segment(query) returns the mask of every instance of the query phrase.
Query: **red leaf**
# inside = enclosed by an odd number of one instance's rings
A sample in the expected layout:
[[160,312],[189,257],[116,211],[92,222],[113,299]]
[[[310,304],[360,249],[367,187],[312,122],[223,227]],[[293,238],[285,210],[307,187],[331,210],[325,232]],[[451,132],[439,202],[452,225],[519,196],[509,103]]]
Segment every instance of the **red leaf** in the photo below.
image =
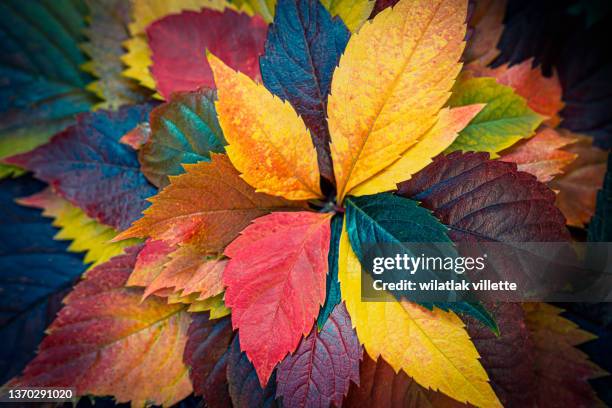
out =
[[391,408],[421,408],[425,407],[448,408],[466,408],[468,406],[454,400],[442,393],[430,390],[421,386],[403,372],[396,373],[390,365],[381,358],[376,361],[372,360],[366,353],[360,367],[360,385],[352,384],[343,405],[345,408],[358,407],[368,408],[372,407]]
[[220,319],[210,320],[207,313],[192,314],[193,320],[188,331],[188,339],[184,353],[184,363],[191,367],[190,376],[196,394],[204,397],[207,407],[216,407],[223,408],[231,405],[226,377],[227,359],[227,354],[233,335],[230,319],[228,317]]
[[232,311],[233,328],[239,329],[242,349],[254,364],[261,384],[265,386],[273,369],[288,353],[295,350],[301,338],[309,333],[320,308],[325,299],[325,280],[328,268],[327,261],[330,239],[330,214],[303,212],[288,213],[278,212],[257,219],[241,233],[239,237],[226,248],[225,253],[230,259],[223,275],[223,281],[226,286],[225,303]]
[[132,401],[134,406],[141,406],[147,403],[170,405],[179,401],[192,392],[187,369],[182,360],[190,318],[181,305],[169,305],[164,301],[152,298],[141,303],[142,291],[124,287],[135,262],[138,248],[132,247],[127,250],[125,255],[118,256],[88,272],[86,278],[64,299],[66,304],[48,330],[49,334],[41,343],[37,357],[28,365],[15,385],[31,387],[74,387],[78,395],[113,395],[119,402]]
[[330,406],[332,402],[336,406],[340,406],[343,398],[349,390],[350,381],[359,384],[359,365],[362,355],[362,350],[352,325],[344,303],[340,303],[334,309],[320,332],[314,326],[309,336],[303,339],[295,353],[288,356],[281,362],[277,370],[277,396],[282,397],[284,406],[295,407]]
[[152,54],[152,74],[155,79],[159,93],[167,99],[175,91],[193,91],[203,86],[214,88],[214,83],[211,70],[206,58],[206,50],[210,51],[232,68],[260,81],[259,57],[263,52],[268,26],[260,16],[251,16],[228,9],[223,12],[204,8],[200,12],[186,11],[180,14],[168,16],[153,23],[146,30]]

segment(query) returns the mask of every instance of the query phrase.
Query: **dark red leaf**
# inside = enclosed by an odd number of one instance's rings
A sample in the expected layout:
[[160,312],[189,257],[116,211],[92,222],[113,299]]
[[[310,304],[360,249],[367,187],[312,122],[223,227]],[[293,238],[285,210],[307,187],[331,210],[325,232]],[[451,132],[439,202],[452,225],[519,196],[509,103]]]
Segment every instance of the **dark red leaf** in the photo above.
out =
[[188,339],[184,353],[184,363],[191,367],[190,376],[196,395],[203,395],[207,407],[217,407],[224,408],[231,404],[226,376],[227,362],[227,355],[233,334],[230,317],[210,320],[208,313],[198,313],[192,315],[192,322],[188,331]]
[[358,340],[344,303],[340,303],[333,310],[320,332],[315,325],[308,337],[302,340],[296,352],[286,357],[280,364],[277,370],[277,396],[282,398],[284,406],[293,407],[310,407],[315,406],[326,407],[331,405],[340,406],[343,398],[348,391],[350,382],[359,383],[359,365],[362,355],[362,348]]
[[355,407],[366,408],[374,407],[379,408],[465,408],[468,406],[454,400],[440,392],[436,392],[421,386],[403,372],[396,373],[390,365],[381,358],[374,362],[366,353],[360,367],[360,385],[352,384],[343,406],[347,408]]
[[445,156],[441,154],[429,165],[407,181],[400,184],[398,193],[404,196],[421,202],[424,207],[433,211],[434,215],[450,228],[449,236],[454,242],[465,241],[540,242],[556,242],[569,240],[569,234],[565,226],[565,219],[561,212],[554,206],[555,193],[544,184],[537,181],[533,175],[518,171],[516,164],[489,160],[488,153],[467,153],[455,152]]

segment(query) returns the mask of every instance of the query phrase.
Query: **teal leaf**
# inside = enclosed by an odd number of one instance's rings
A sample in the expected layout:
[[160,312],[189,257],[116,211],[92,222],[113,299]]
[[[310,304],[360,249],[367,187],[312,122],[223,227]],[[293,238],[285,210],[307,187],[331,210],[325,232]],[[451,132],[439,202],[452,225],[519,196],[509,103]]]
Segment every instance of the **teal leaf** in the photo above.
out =
[[326,279],[326,298],[323,306],[319,313],[317,320],[317,326],[320,331],[322,329],[329,316],[337,304],[339,304],[341,300],[340,286],[338,278],[338,262],[339,246],[343,223],[343,217],[340,215],[336,215],[332,218],[331,225],[331,238],[330,247],[328,255],[328,273]]
[[140,149],[139,158],[143,172],[148,179],[159,188],[168,185],[168,176],[182,174],[184,170],[182,164],[210,161],[210,152],[223,153],[226,142],[219,124],[214,104],[217,96],[213,90],[203,89],[192,92],[183,92],[174,94],[170,101],[153,110],[150,117],[151,135],[149,141]]
[[[411,200],[388,193],[357,197],[349,197],[345,200],[346,212],[346,227],[351,245],[360,262],[364,262],[363,246],[371,244],[393,244],[400,245],[404,243],[452,243],[447,234],[447,227],[440,222],[430,211],[420,206],[417,201]],[[491,316],[481,305],[464,302],[434,302],[419,304],[431,310],[434,306],[446,311],[451,310],[458,313],[472,316],[493,330],[498,331],[497,326]]]
[[[96,98],[84,89],[91,78],[81,70],[81,65],[87,61],[79,46],[84,39],[83,33],[87,9],[81,1],[61,0],[27,1],[8,0],[0,2],[0,86],[0,160],[8,156],[28,151],[46,142],[52,136],[74,122],[75,114],[90,110]],[[4,166],[0,170],[2,176],[18,173],[17,169]]]

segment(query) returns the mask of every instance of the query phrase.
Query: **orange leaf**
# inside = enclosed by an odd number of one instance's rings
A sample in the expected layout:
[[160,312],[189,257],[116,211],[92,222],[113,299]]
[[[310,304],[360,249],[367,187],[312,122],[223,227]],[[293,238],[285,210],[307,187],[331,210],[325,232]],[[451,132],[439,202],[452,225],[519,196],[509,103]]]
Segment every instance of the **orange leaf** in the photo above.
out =
[[317,156],[311,137],[304,123],[290,104],[274,96],[262,85],[256,83],[244,74],[236,72],[211,53],[208,58],[218,90],[218,98],[216,108],[225,139],[229,144],[226,148],[227,154],[236,168],[242,173],[242,177],[259,192],[280,196],[293,200],[302,200],[321,197]]
[[478,77],[482,76],[493,77],[501,84],[508,86],[514,89],[516,93],[526,99],[529,107],[536,112],[550,118],[543,123],[555,128],[560,123],[559,113],[563,108],[564,104],[562,101],[562,90],[560,82],[556,72],[549,78],[543,75],[540,66],[532,68],[533,58],[510,67],[506,64],[496,68],[487,68],[477,64],[471,64],[466,68],[468,72]]
[[179,292],[182,297],[196,293],[200,293],[196,300],[203,300],[217,295],[223,292],[223,286],[221,281],[222,273],[227,261],[216,258],[211,259],[201,252],[193,245],[180,246],[180,247],[169,255],[170,260],[163,266],[160,273],[146,288],[144,295],[146,297],[163,289],[173,289],[173,292]]
[[558,131],[563,135],[578,139],[578,142],[563,149],[572,154],[576,154],[578,158],[564,169],[564,174],[558,176],[549,183],[550,188],[559,192],[555,203],[567,219],[567,224],[571,226],[582,227],[589,222],[595,210],[597,192],[602,186],[606,170],[607,152],[592,145],[592,137],[578,135],[562,129]]
[[499,160],[507,162],[515,162],[518,166],[518,170],[530,173],[534,175],[542,182],[549,182],[554,176],[563,172],[564,167],[576,159],[577,154],[560,149],[565,146],[576,142],[577,139],[560,135],[559,133],[552,129],[545,127],[537,132],[536,135],[529,139],[520,142],[503,152]]
[[226,306],[231,308],[233,328],[239,329],[241,347],[253,364],[263,388],[274,368],[289,352],[295,351],[302,337],[310,332],[319,310],[325,299],[326,276],[328,269],[327,260],[330,242],[330,226],[331,214],[304,212],[286,213],[278,212],[257,219],[242,232],[240,236],[226,248],[225,253],[230,259],[224,272],[223,281],[227,287],[225,297]]
[[216,254],[222,252],[226,245],[234,239],[242,229],[254,219],[275,210],[297,208],[303,204],[258,193],[242,180],[225,155],[212,154],[212,162],[202,162],[195,164],[184,165],[186,173],[175,177],[170,177],[170,185],[150,199],[152,205],[144,212],[144,216],[132,224],[130,228],[119,235],[116,240],[134,237],[147,237],[165,241],[167,245],[173,246],[179,243],[191,242],[198,245],[201,252]]

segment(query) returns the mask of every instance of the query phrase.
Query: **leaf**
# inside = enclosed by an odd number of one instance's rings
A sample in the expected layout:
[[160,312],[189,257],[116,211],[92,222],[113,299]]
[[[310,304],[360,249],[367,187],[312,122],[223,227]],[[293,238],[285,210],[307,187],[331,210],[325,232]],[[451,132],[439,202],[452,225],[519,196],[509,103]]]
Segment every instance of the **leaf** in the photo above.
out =
[[175,247],[170,245],[163,241],[148,239],[137,256],[134,268],[127,281],[126,286],[136,286],[147,287],[159,276],[164,266],[169,260],[169,254],[175,250]]
[[26,168],[34,173],[36,177],[52,185],[55,192],[83,210],[90,217],[119,230],[125,229],[134,219],[138,218],[147,205],[145,199],[155,193],[155,189],[149,184],[140,172],[139,165],[133,150],[124,144],[119,143],[119,138],[125,133],[147,118],[150,105],[123,107],[115,112],[101,110],[94,113],[84,114],[77,118],[77,123],[54,137],[51,142],[28,153],[11,157],[6,161]]
[[138,244],[139,240],[128,240],[116,243],[109,241],[117,235],[117,231],[88,217],[82,210],[55,194],[48,188],[41,192],[19,200],[19,204],[44,210],[42,215],[54,219],[53,225],[61,230],[54,237],[54,239],[72,241],[67,250],[73,252],[85,252],[83,263],[89,264],[93,267],[107,261],[113,257],[122,254],[125,248]]
[[350,245],[348,235],[345,228],[340,241],[339,274],[342,296],[360,341],[371,358],[376,360],[381,356],[390,364],[395,371],[403,370],[421,386],[442,392],[459,401],[466,401],[477,406],[502,406],[489,385],[487,375],[478,360],[478,354],[467,333],[460,319],[452,312],[445,312],[436,308],[430,311],[415,304],[397,301],[392,297],[384,301],[361,302],[361,266]]
[[470,336],[481,356],[481,362],[491,379],[491,383],[497,395],[504,406],[536,406],[536,377],[534,367],[535,352],[530,334],[525,324],[525,316],[520,304],[510,303],[496,303],[491,302],[486,305],[495,317],[501,331],[497,336],[472,319],[467,319],[466,326]]
[[391,9],[385,10],[363,26],[350,40],[332,79],[331,95],[328,101],[328,119],[332,143],[331,148],[339,202],[356,187],[386,168],[422,139],[438,118],[438,113],[446,102],[448,94],[461,67],[459,60],[463,47],[467,1],[462,0],[442,1],[411,1],[403,0]]
[[127,252],[89,271],[85,279],[77,285],[64,301],[65,305],[48,330],[48,334],[41,344],[36,358],[28,365],[15,385],[19,387],[75,387],[77,395],[113,395],[118,402],[132,401],[134,407],[147,403],[171,405],[189,395],[192,391],[187,368],[181,361],[191,317],[178,306],[167,305],[161,300],[151,299],[141,302],[141,291],[123,287],[133,267],[138,249],[130,248]]
[[124,46],[127,50],[122,59],[127,68],[124,72],[124,76],[138,80],[142,86],[155,90],[155,82],[150,72],[151,60],[151,51],[148,44],[145,32],[148,26],[156,21],[161,19],[166,16],[173,14],[178,14],[185,10],[198,11],[204,7],[214,10],[223,11],[228,3],[224,0],[131,0],[132,4],[132,21],[129,26],[129,30],[132,37],[124,42]]
[[192,321],[188,331],[188,337],[183,357],[185,364],[191,368],[190,375],[195,394],[203,396],[208,407],[217,407],[224,408],[231,405],[226,376],[226,372],[228,356],[228,351],[233,335],[230,319],[211,320],[205,312],[192,315]]
[[276,383],[275,372],[273,372],[266,386],[262,388],[256,374],[255,369],[249,360],[246,354],[241,351],[239,336],[237,333],[232,342],[228,356],[227,367],[227,377],[229,386],[229,390],[233,406],[238,408],[255,407],[272,408],[280,405],[275,401],[276,387]]
[[[330,13],[334,17],[339,16],[346,25],[352,32],[356,32],[368,18],[374,5],[374,1],[370,0],[321,0],[320,2]],[[273,22],[275,15],[275,11],[278,7],[276,0],[233,0],[233,3],[237,5],[240,9],[262,16],[267,23]],[[283,3],[280,7],[284,7],[287,3]]]
[[421,202],[422,206],[432,211],[434,216],[450,228],[448,235],[455,242],[472,241],[527,242],[560,242],[569,240],[569,234],[565,226],[564,217],[554,205],[555,194],[532,175],[517,171],[515,163],[488,160],[488,153],[465,153],[455,152],[445,156],[441,155],[435,158],[433,163],[412,177],[412,179],[400,185],[399,194]]
[[29,177],[14,179],[0,180],[0,238],[0,323],[0,336],[2,343],[0,350],[0,383],[4,384],[14,376],[19,374],[24,367],[35,355],[36,350],[45,330],[61,306],[61,300],[75,281],[85,269],[81,256],[66,251],[68,244],[52,239],[57,232],[48,219],[41,216],[38,210],[19,206],[15,202],[16,198],[32,194],[44,188],[44,184]]
[[301,207],[302,203],[291,203],[280,198],[257,193],[246,183],[242,180],[225,155],[212,154],[212,162],[202,162],[185,166],[186,174],[171,178],[171,184],[150,200],[152,204],[144,213],[143,217],[134,222],[130,228],[119,235],[116,240],[137,237],[146,237],[164,241],[170,246],[187,242],[199,245],[199,249],[205,253],[218,254],[254,219],[275,210],[288,210]]
[[208,59],[213,71],[218,90],[218,100],[216,104],[220,124],[229,145],[226,149],[229,158],[245,180],[259,192],[281,196],[293,200],[300,200],[321,197],[316,151],[313,146],[309,133],[304,124],[290,104],[277,99],[262,86],[255,83],[242,73],[236,73],[211,53]]
[[563,109],[562,94],[562,90],[560,82],[555,71],[551,77],[544,77],[540,66],[533,68],[533,59],[528,59],[519,64],[509,66],[507,63],[496,68],[488,68],[472,64],[467,67],[469,72],[477,76],[494,77],[498,83],[511,87],[517,94],[523,97],[527,102],[527,106],[536,112],[549,118],[544,122],[551,127],[557,127],[560,121],[559,112]]
[[466,48],[464,54],[464,59],[469,62],[476,61],[482,66],[487,66],[500,54],[497,45],[502,34],[504,27],[503,22],[506,9],[507,0],[478,0],[473,2],[474,6],[471,17],[468,22],[470,28]]
[[340,287],[338,279],[338,254],[339,242],[342,230],[343,218],[340,214],[332,217],[331,224],[330,246],[328,256],[328,273],[326,277],[326,298],[317,318],[317,326],[320,331],[322,329],[329,316],[334,309],[341,301]]
[[265,87],[275,95],[284,100],[289,101],[311,131],[311,135],[318,154],[318,165],[322,176],[333,182],[333,170],[329,148],[330,137],[327,121],[327,99],[330,89],[332,75],[351,35],[340,19],[332,19],[327,10],[316,0],[280,0],[274,22],[269,28],[264,54],[260,59],[261,73]]
[[[388,244],[403,245],[403,243],[420,242],[432,242],[436,243],[451,242],[447,234],[447,227],[442,224],[427,210],[420,207],[416,201],[406,199],[387,193],[361,197],[347,197],[345,201],[346,213],[346,227],[353,251],[362,264],[366,261],[362,249],[365,245],[378,244]],[[420,304],[430,309],[434,306],[446,311],[451,310],[460,313],[467,313],[477,318],[492,329],[496,329],[495,323],[483,308],[463,302],[452,302],[448,303],[439,302],[431,304]]]
[[330,241],[330,214],[306,212],[283,213],[277,212],[257,219],[249,226],[225,249],[225,253],[230,259],[223,274],[223,283],[226,287],[225,302],[232,311],[232,321],[234,329],[240,329],[241,347],[255,366],[261,385],[265,386],[276,364],[284,358],[286,354],[295,350],[301,338],[309,333],[320,308],[325,300],[325,277],[328,271],[327,263]]
[[138,151],[149,139],[151,131],[150,127],[148,122],[142,122],[122,136],[119,140],[120,142],[129,146],[134,150]]
[[129,38],[127,25],[130,19],[131,3],[123,0],[86,0],[89,13],[90,25],[84,30],[88,41],[81,44],[81,48],[90,59],[83,68],[98,78],[86,87],[94,93],[104,101],[95,106],[107,109],[116,109],[123,105],[141,103],[147,100],[150,92],[138,86],[137,82],[121,75],[124,67],[120,57],[124,52],[123,42]]
[[484,104],[476,104],[452,109],[444,109],[440,111],[438,121],[425,135],[421,141],[406,151],[401,158],[384,170],[372,177],[366,182],[353,189],[351,194],[356,196],[373,194],[397,189],[397,183],[409,179],[411,175],[428,165],[435,156],[443,152],[458,136],[458,132],[466,126],[483,108]]
[[362,357],[362,350],[352,325],[344,304],[339,304],[333,310],[320,332],[315,325],[308,336],[302,340],[295,353],[288,356],[281,362],[277,370],[277,396],[281,397],[284,405],[292,407],[332,406],[341,406],[344,397],[348,391],[350,382],[359,383],[359,363]]
[[612,241],[612,157],[609,153],[608,158],[607,170],[602,189],[597,192],[597,201],[596,210],[588,226],[588,242],[608,242]]
[[189,306],[188,311],[193,313],[194,312],[203,312],[208,311],[210,314],[210,319],[218,319],[227,316],[231,313],[226,307],[223,300],[224,295],[222,294],[203,300],[193,300],[189,299],[188,302]]
[[150,115],[151,134],[147,141],[139,151],[139,160],[142,166],[142,171],[149,180],[158,187],[165,187],[168,183],[168,176],[185,173],[182,164],[210,161],[210,152],[224,153],[224,137],[218,122],[214,105],[215,95],[214,91],[203,89],[195,92],[174,94],[170,101],[154,109]]
[[550,183],[551,188],[558,191],[556,204],[566,218],[568,226],[583,227],[590,219],[595,211],[597,191],[602,185],[606,170],[607,152],[592,145],[593,139],[583,135],[574,134],[568,131],[560,130],[563,134],[579,140],[563,150],[578,157],[564,169],[564,173]]
[[170,289],[174,292],[178,292],[182,296],[186,296],[194,294],[198,295],[195,300],[203,300],[217,295],[223,292],[223,286],[221,280],[226,261],[215,258],[207,259],[205,252],[204,254],[194,245],[185,245],[179,247],[167,256],[168,260],[162,267],[160,273],[147,286],[143,296],[147,297],[163,289]]
[[[74,122],[74,117],[77,113],[88,111],[95,101],[95,97],[84,89],[90,77],[81,71],[80,66],[87,60],[78,45],[84,40],[82,33],[85,26],[85,17],[87,10],[83,2],[66,0],[32,2],[28,1],[8,0],[0,4],[0,75],[2,79],[0,93],[0,160],[14,154],[26,152],[46,142],[55,134]],[[0,164],[0,175],[5,176],[22,172],[17,167]]]
[[496,153],[511,146],[520,140],[531,137],[544,118],[530,109],[527,105],[526,100],[517,94],[509,87],[499,84],[493,78],[472,78],[458,81],[449,100],[449,106],[454,107],[464,106],[477,103],[486,103],[485,108],[463,129],[447,151],[482,151],[489,152],[493,158],[497,157]]
[[369,17],[374,6],[374,0],[321,0],[321,4],[329,11],[332,16],[339,16],[349,29],[353,34],[359,30]]
[[532,138],[522,141],[501,153],[500,160],[508,162],[516,163],[519,171],[523,171],[535,175],[540,182],[547,182],[551,180],[556,176],[563,173],[565,167],[576,159],[577,154],[561,149],[576,142],[577,139],[560,134],[551,128],[545,127],[537,132]]
[[167,100],[173,92],[192,91],[204,86],[210,88],[214,86],[212,73],[206,58],[206,51],[212,52],[232,68],[244,73],[257,81],[261,81],[258,58],[263,52],[268,25],[258,16],[250,17],[246,14],[227,9],[220,11],[205,8],[200,11],[184,11],[180,14],[169,15],[151,24],[146,30],[148,41],[152,54],[151,73],[155,80],[157,90]]
[[360,385],[352,384],[343,406],[349,408],[361,407],[365,408],[372,407],[401,408],[465,408],[468,406],[454,400],[442,393],[433,391],[421,386],[401,371],[396,373],[392,367],[381,358],[375,361],[365,355],[360,367]]
[[588,359],[587,355],[575,347],[596,337],[591,334],[579,329],[577,325],[560,316],[562,310],[551,305],[543,303],[532,303],[522,305],[525,311],[526,323],[536,348],[535,369],[537,405],[543,405],[551,401],[562,401],[570,406],[597,406],[602,404],[591,387],[588,380],[607,375],[604,371]]

